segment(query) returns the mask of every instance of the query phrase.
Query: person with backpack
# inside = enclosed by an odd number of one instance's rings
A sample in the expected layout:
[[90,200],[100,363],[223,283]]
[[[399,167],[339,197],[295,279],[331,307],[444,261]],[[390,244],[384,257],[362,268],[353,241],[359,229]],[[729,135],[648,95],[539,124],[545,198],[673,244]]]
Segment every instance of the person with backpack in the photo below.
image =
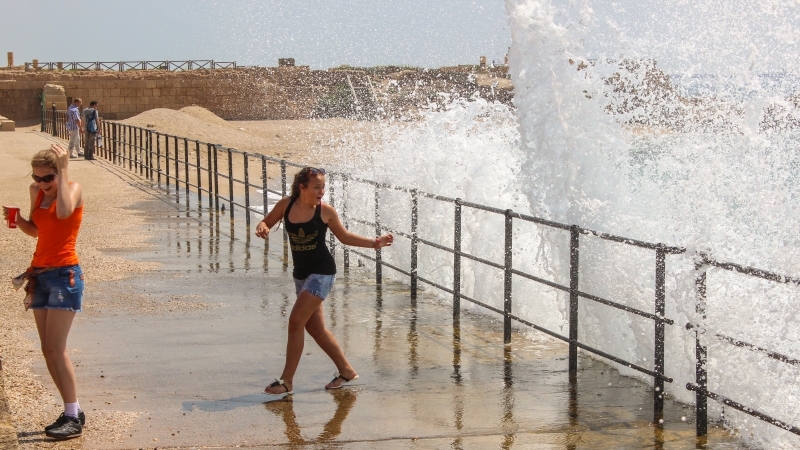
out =
[[86,132],[84,142],[84,155],[86,160],[90,160],[94,159],[93,155],[97,140],[100,133],[100,123],[99,114],[97,109],[98,103],[97,101],[91,101],[89,107],[83,110],[82,114],[84,119],[83,122],[86,127]]

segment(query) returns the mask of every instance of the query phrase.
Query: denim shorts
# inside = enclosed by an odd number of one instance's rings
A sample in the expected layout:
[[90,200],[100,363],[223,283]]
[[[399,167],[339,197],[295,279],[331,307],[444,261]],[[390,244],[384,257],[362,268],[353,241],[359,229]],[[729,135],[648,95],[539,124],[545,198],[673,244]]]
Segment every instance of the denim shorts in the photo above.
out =
[[311,274],[304,280],[294,279],[296,290],[296,294],[298,295],[303,291],[307,291],[313,295],[318,297],[324,300],[327,297],[331,290],[335,281],[336,275],[329,275]]
[[60,267],[40,274],[36,277],[36,284],[31,309],[57,309],[78,312],[82,312],[82,299],[84,288],[84,277],[80,265]]

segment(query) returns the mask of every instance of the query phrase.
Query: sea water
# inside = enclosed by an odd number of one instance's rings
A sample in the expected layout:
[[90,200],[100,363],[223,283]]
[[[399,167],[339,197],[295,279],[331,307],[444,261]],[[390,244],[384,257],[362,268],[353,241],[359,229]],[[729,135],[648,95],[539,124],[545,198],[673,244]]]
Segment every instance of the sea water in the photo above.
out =
[[[666,387],[667,394],[690,404],[695,400],[685,383],[694,382],[695,334],[684,325],[698,322],[695,261],[699,251],[718,259],[797,277],[800,273],[800,158],[800,102],[796,58],[800,51],[800,4],[795,1],[756,2],[722,1],[671,2],[655,5],[626,2],[506,0],[512,38],[509,61],[515,92],[514,108],[475,98],[453,100],[443,92],[437,112],[422,112],[420,120],[385,124],[380,130],[380,144],[369,157],[345,163],[364,177],[641,240],[686,248],[685,254],[667,256],[666,315],[676,322],[666,330],[666,374],[676,380]],[[800,424],[800,369],[709,337],[717,332],[796,358],[800,357],[800,304],[797,286],[774,283],[712,268],[707,274],[707,331],[709,389],[791,424]],[[654,252],[581,236],[580,290],[646,311],[654,311]],[[653,322],[581,299],[579,340],[642,366],[653,367]],[[514,221],[514,268],[569,286],[569,233]],[[567,294],[514,277],[514,314],[567,335]],[[499,263],[503,261],[503,216],[464,208],[462,251]],[[709,401],[709,413],[754,446],[766,448],[799,448],[800,440],[794,434]],[[463,260],[462,293],[502,309],[503,273],[497,269]],[[422,198],[419,205],[419,234],[427,240],[453,247],[453,205]],[[408,232],[410,222],[410,195],[405,192],[381,191],[379,212],[384,225]],[[446,286],[453,281],[453,255],[422,245],[419,257],[419,275]],[[351,184],[347,197],[351,216],[372,219],[375,195],[372,187]],[[383,257],[399,267],[409,267],[409,243],[398,237],[396,246]],[[624,374],[652,380],[626,367],[616,367]]]

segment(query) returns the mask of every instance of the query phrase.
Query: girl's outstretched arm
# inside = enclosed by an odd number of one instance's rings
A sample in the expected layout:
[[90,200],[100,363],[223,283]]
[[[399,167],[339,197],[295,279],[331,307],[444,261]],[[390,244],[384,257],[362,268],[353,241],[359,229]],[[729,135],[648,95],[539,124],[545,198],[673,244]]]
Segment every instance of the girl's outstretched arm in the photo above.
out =
[[290,197],[284,197],[276,203],[264,218],[264,219],[257,224],[255,235],[261,238],[265,239],[269,233],[271,228],[281,220],[284,215],[287,206],[290,200]]
[[331,231],[342,244],[352,246],[377,249],[383,247],[392,245],[394,238],[392,234],[386,234],[376,238],[369,238],[358,235],[348,231],[341,222],[337,213],[333,206],[322,202],[322,219],[328,226]]

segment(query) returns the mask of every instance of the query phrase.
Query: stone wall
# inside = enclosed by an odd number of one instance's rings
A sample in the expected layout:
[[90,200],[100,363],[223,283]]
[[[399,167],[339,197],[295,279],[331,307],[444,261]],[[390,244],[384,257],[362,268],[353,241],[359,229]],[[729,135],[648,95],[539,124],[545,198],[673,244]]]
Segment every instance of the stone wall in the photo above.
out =
[[[428,91],[441,90],[469,96],[475,92],[510,104],[512,90],[506,89],[502,95],[486,86],[480,86],[464,74],[441,70],[402,69],[366,72],[362,70],[337,70],[313,71],[303,66],[288,66],[273,68],[250,68],[199,70],[176,72],[154,70],[117,72],[103,71],[43,71],[25,72],[20,70],[0,69],[0,114],[17,121],[41,118],[41,94],[45,84],[63,85],[68,102],[75,98],[82,98],[86,107],[89,101],[98,100],[103,118],[114,120],[124,119],[153,108],[166,108],[177,109],[192,105],[201,106],[228,120],[300,119],[312,117],[321,99],[335,94],[336,88],[348,85],[348,74],[354,84],[359,76],[363,80],[369,78],[376,91],[372,96],[385,103],[383,110],[397,110],[396,115],[404,114],[401,109],[429,103]],[[396,84],[388,85],[390,79],[408,86],[408,92],[398,99]]]
[[176,109],[193,104],[204,107],[226,119],[292,119],[309,117],[319,97],[325,95],[336,78],[328,75],[321,76],[303,67],[288,67],[277,69],[250,69],[195,71],[182,73],[154,71],[140,73],[52,72],[22,73],[0,72],[0,89],[0,114],[15,120],[36,119],[41,116],[41,94],[45,83],[64,86],[68,100],[82,98],[86,106],[90,100],[98,100],[103,116],[109,119],[123,119],[153,108],[169,108]]

